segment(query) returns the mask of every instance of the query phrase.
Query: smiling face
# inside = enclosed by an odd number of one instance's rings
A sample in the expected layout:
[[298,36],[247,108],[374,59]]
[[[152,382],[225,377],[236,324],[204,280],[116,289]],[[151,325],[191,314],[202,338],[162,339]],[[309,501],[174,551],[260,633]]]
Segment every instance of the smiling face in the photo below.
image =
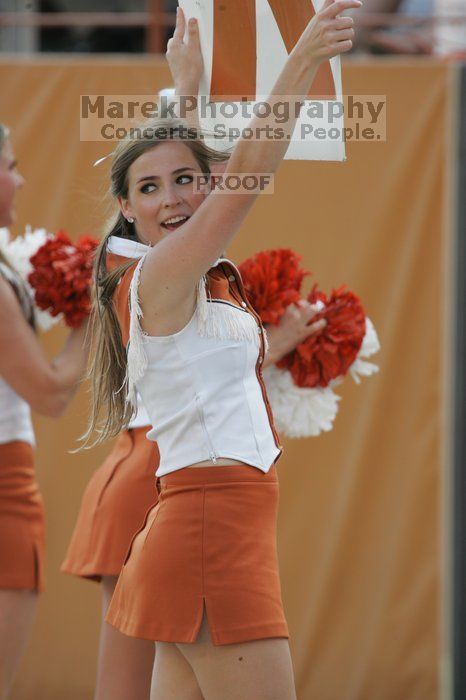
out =
[[17,190],[23,186],[24,181],[17,169],[17,165],[11,144],[8,139],[3,144],[0,154],[0,227],[6,227],[12,225],[16,219],[16,215],[14,203]]
[[190,148],[183,143],[170,141],[161,143],[145,152],[134,161],[128,170],[128,198],[119,198],[120,207],[125,218],[133,218],[138,238],[145,243],[154,245],[186,222],[205,199],[205,193],[193,193],[193,175],[202,173],[201,168]]

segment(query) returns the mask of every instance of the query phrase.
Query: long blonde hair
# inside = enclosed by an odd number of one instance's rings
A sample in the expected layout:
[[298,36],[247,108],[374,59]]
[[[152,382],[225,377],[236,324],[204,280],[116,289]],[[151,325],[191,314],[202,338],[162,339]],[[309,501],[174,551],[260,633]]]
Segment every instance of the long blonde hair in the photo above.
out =
[[[136,261],[132,260],[112,271],[107,270],[107,240],[112,236],[133,240],[138,240],[134,226],[118,211],[97,250],[94,271],[95,280],[91,321],[91,350],[88,375],[91,381],[91,410],[87,430],[83,438],[85,447],[92,447],[117,434],[127,427],[134,413],[134,409],[127,401],[127,358],[116,310],[114,297],[117,286],[123,275]],[[111,182],[110,193],[115,199],[119,197],[126,199],[128,195],[128,174],[130,165],[145,152],[168,140],[176,140],[185,144],[191,151],[199,165],[203,174],[210,175],[210,163],[227,161],[228,154],[210,149],[198,135],[186,138],[186,126],[177,121],[148,122],[136,138],[132,137],[120,142],[114,152],[111,169]]]

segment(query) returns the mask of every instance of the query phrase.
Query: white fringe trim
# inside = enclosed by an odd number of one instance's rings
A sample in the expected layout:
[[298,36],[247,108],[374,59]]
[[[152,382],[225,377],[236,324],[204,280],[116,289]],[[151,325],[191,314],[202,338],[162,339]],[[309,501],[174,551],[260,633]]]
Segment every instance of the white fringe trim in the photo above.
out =
[[349,371],[354,381],[359,385],[361,381],[361,377],[366,376],[371,376],[379,371],[379,367],[375,363],[367,362],[364,358],[370,357],[379,351],[381,347],[377,333],[373,324],[370,319],[366,316],[366,331],[361,348],[356,359],[351,366]]
[[278,431],[291,438],[317,437],[321,432],[327,432],[331,430],[338,411],[338,402],[342,399],[329,388],[302,388],[295,385],[289,371],[280,369],[275,366],[270,366],[263,371],[264,378],[274,418]]
[[198,288],[197,321],[199,336],[223,340],[227,339],[250,342],[259,347],[259,328],[255,319],[250,313],[226,301],[207,299],[205,279],[201,279]]
[[206,323],[208,315],[208,311],[207,286],[207,277],[204,275],[198,282],[197,290],[196,313],[197,317],[198,329],[203,328]]
[[130,317],[129,342],[127,352],[127,401],[131,403],[134,408],[137,408],[137,397],[136,384],[143,376],[146,370],[148,361],[144,346],[144,333],[140,324],[140,320],[143,315],[139,299],[139,293],[140,275],[145,256],[139,260],[134,272],[129,291]]

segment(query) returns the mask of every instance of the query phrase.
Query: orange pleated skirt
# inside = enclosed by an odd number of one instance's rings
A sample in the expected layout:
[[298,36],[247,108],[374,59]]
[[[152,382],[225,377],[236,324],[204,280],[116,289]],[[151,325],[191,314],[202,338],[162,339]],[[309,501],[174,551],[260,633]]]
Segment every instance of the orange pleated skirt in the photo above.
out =
[[42,591],[44,586],[45,526],[45,517],[42,497],[35,477],[33,448],[27,442],[14,441],[0,445],[0,589],[20,589]]
[[63,572],[98,581],[105,575],[118,577],[134,534],[139,530],[149,509],[157,503],[156,479],[155,475],[159,462],[159,455],[156,443],[147,440],[146,435],[151,426],[147,426],[122,432],[117,439],[111,452],[101,467],[95,472],[84,493],[76,524],[65,559],[61,568]]
[[254,467],[230,465],[217,467],[185,468],[158,479],[159,502],[148,514],[144,526],[134,538],[108,611],[107,621],[127,635],[165,642],[191,643],[196,640],[205,608],[213,643],[221,645],[275,637],[289,637],[281,597],[276,544],[276,528],[279,488],[275,466],[266,474]]

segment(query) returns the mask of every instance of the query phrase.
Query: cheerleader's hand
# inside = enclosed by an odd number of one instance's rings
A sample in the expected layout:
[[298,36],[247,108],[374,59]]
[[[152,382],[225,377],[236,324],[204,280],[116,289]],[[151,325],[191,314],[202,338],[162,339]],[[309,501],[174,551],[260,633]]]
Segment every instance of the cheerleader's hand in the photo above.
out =
[[320,63],[337,55],[350,51],[353,45],[352,41],[354,37],[353,21],[352,17],[344,17],[339,15],[346,10],[361,7],[363,3],[358,0],[325,0],[321,10],[317,12],[307,26],[297,43],[293,51],[305,61],[313,64]]
[[305,300],[300,300],[296,305],[292,304],[286,308],[285,312],[277,326],[267,325],[267,334],[269,345],[269,349],[263,364],[264,368],[277,362],[303,342],[311,335],[323,329],[327,323],[324,318],[314,323],[309,323],[318,312],[315,306]]
[[175,91],[177,95],[198,96],[199,86],[203,71],[203,61],[202,57],[198,24],[197,19],[191,18],[187,24],[188,30],[186,37],[186,19],[182,9],[178,6],[177,10],[175,31],[172,38],[168,41],[166,55],[175,85]]

